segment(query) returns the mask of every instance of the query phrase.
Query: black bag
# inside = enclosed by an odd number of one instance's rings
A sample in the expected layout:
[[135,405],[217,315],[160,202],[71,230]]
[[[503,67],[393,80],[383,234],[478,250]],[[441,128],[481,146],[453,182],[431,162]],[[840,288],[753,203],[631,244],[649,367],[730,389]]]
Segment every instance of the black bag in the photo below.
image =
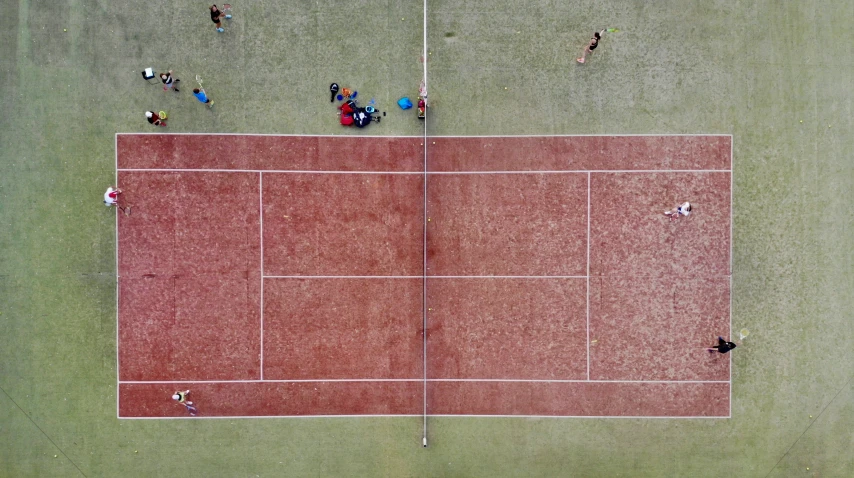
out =
[[339,85],[337,83],[333,83],[330,85],[330,89],[331,97],[330,102],[334,102],[337,93],[338,93],[339,89]]

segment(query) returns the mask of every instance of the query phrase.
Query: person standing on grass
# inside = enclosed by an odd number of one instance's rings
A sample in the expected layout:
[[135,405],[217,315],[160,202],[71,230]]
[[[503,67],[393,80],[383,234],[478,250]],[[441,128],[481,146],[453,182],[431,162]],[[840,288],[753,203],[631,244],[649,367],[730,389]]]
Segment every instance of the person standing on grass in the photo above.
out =
[[164,91],[168,91],[171,87],[175,92],[179,92],[177,83],[181,80],[172,76],[173,71],[171,69],[166,73],[161,73],[160,78],[164,85]]
[[159,115],[152,111],[145,111],[145,115],[149,123],[158,126],[166,127],[165,119],[161,119]]
[[584,64],[586,60],[586,56],[592,53],[597,47],[602,34],[606,31],[604,29],[600,32],[595,32],[589,43],[585,47],[582,53],[582,57],[577,58],[577,62]]
[[222,10],[221,12],[215,4],[210,7],[211,19],[215,24],[217,32],[224,32],[224,28],[222,27],[221,18],[223,15]]
[[689,202],[685,202],[680,205],[676,206],[674,209],[663,212],[671,220],[679,219],[681,217],[690,215],[692,208],[691,204]]
[[190,390],[184,391],[177,391],[172,395],[172,399],[177,401],[179,404],[184,405],[191,416],[195,416],[197,413],[197,409],[191,405],[193,405],[192,401],[187,400]]
[[712,347],[707,349],[710,352],[714,352],[716,349],[719,353],[724,354],[737,347],[736,343],[726,341],[722,337],[718,336],[718,344]]
[[122,190],[111,186],[107,188],[107,189],[104,195],[104,204],[108,207],[115,206],[127,215],[131,214],[130,213],[130,206],[123,207],[118,204],[118,200],[119,196],[122,192]]
[[207,104],[211,109],[214,104],[214,102],[207,97],[204,89],[196,88],[193,90],[193,94],[198,100],[204,104]]

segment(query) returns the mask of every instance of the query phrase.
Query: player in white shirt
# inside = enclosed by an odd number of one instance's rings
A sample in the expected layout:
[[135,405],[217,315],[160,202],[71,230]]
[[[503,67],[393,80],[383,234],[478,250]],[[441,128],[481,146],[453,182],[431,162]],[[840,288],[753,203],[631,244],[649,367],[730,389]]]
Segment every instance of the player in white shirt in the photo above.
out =
[[682,216],[686,216],[690,215],[692,208],[691,204],[689,202],[685,202],[677,206],[673,209],[663,213],[672,220],[677,219]]

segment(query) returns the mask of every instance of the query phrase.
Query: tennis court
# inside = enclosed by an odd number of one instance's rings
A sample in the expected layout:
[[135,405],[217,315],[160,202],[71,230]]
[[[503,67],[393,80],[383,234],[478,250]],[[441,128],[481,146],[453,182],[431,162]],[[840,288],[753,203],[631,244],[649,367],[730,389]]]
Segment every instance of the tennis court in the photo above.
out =
[[[175,389],[191,389],[201,417],[405,415],[425,417],[451,415],[625,417],[729,417],[731,389],[729,357],[705,351],[717,335],[730,336],[731,136],[636,136],[427,137],[409,137],[121,134],[117,136],[117,174],[133,213],[118,216],[118,301],[119,417],[186,417],[169,397]],[[671,223],[661,212],[681,200],[692,200],[698,212]]]

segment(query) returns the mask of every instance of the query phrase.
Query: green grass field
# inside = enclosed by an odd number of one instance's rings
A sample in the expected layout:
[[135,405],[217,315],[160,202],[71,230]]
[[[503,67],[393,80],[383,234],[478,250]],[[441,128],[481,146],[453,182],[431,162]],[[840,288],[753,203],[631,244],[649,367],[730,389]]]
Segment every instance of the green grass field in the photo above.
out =
[[[375,97],[388,116],[366,134],[420,135],[422,124],[393,105],[401,95],[415,96],[421,75],[423,3],[385,0],[234,2],[234,18],[223,35],[215,32],[204,3],[179,0],[169,2],[0,0],[0,197],[0,476],[553,476],[719,476],[722,468],[739,477],[854,476],[854,345],[852,247],[854,49],[854,4],[848,0],[675,1],[431,0],[428,7],[428,74],[431,104],[430,135],[513,134],[720,133],[734,134],[734,221],[733,328],[752,332],[734,354],[732,419],[430,419],[431,447],[420,447],[421,418],[182,420],[118,420],[116,416],[115,213],[101,204],[103,189],[114,181],[114,133],[156,130],[142,116],[147,108],[170,112],[170,132],[353,134],[339,126],[326,90],[332,81],[359,89],[361,98]],[[183,91],[178,96],[142,82],[141,69],[174,69],[188,91],[197,72],[217,106],[209,111]],[[594,29],[615,27],[585,66],[574,61]]]

